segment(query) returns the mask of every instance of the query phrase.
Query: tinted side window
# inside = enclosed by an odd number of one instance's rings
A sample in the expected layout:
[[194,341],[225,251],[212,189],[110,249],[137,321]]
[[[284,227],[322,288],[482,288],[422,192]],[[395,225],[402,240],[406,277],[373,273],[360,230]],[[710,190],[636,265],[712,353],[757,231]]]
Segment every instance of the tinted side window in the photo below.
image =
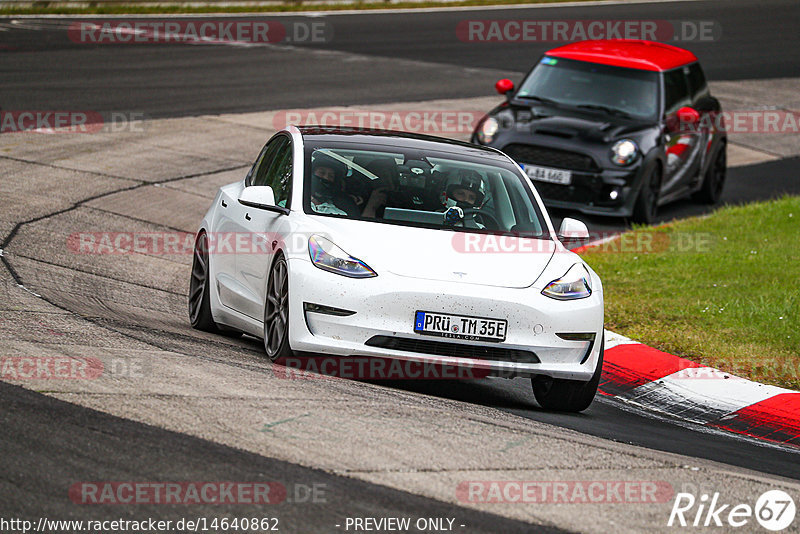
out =
[[280,136],[269,142],[263,151],[253,170],[251,178],[250,185],[262,186],[265,185],[270,185],[267,181],[267,177],[268,171],[278,151],[287,141],[286,137]]
[[279,148],[274,158],[267,175],[265,184],[272,187],[275,197],[275,201],[278,206],[289,207],[291,193],[293,162],[292,142],[285,138],[285,141]]
[[690,88],[692,95],[692,102],[696,104],[702,98],[709,96],[709,91],[706,79],[699,63],[695,63],[687,67],[688,71],[688,79]]
[[680,107],[689,106],[691,102],[685,76],[682,68],[678,68],[664,73],[665,101],[665,114],[669,115],[677,111]]

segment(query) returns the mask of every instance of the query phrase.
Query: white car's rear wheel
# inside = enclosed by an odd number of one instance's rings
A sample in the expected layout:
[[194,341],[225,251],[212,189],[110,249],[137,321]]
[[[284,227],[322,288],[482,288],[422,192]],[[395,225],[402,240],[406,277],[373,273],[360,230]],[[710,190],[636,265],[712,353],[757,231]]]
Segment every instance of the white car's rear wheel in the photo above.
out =
[[189,291],[189,314],[190,322],[193,328],[230,337],[239,337],[242,332],[216,323],[211,313],[210,300],[209,278],[210,266],[208,239],[204,231],[198,235],[195,243]]
[[195,243],[189,292],[189,316],[192,327],[196,329],[213,332],[218,330],[211,314],[208,277],[209,269],[208,240],[206,235],[203,231],[197,238]]
[[272,267],[268,283],[264,315],[264,345],[267,354],[272,361],[291,356],[292,352],[289,345],[288,337],[289,327],[288,270],[286,261],[283,256],[279,256],[275,261]]
[[604,352],[604,340],[601,340],[599,360],[592,378],[588,382],[564,379],[558,379],[547,376],[536,376],[531,379],[532,387],[536,400],[542,408],[547,410],[571,412],[581,412],[590,406],[595,396],[601,376]]

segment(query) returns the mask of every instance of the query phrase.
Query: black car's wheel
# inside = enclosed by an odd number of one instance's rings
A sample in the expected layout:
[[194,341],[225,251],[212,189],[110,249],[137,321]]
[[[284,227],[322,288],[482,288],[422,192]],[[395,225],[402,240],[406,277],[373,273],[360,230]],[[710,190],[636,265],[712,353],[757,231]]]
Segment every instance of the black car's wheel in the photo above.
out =
[[546,376],[536,376],[531,379],[532,388],[536,400],[542,408],[548,410],[570,412],[581,412],[590,406],[595,396],[601,378],[604,350],[604,340],[601,340],[599,360],[595,371],[589,382],[554,378]]
[[654,221],[657,212],[661,183],[661,172],[658,164],[654,164],[650,168],[645,170],[639,195],[634,205],[633,218],[634,222],[642,224],[650,224]]
[[291,356],[292,352],[288,339],[289,326],[288,273],[286,259],[280,255],[275,261],[270,272],[267,288],[266,300],[264,312],[264,345],[267,354],[272,361]]
[[194,250],[189,293],[189,316],[192,327],[196,329],[212,332],[217,332],[218,328],[212,317],[210,307],[209,282],[209,267],[208,240],[205,233],[201,232],[196,239]]
[[701,202],[708,204],[716,204],[719,200],[722,194],[726,176],[726,168],[727,164],[726,155],[726,147],[723,145],[719,150],[714,160],[707,170],[701,188],[696,195],[696,199]]

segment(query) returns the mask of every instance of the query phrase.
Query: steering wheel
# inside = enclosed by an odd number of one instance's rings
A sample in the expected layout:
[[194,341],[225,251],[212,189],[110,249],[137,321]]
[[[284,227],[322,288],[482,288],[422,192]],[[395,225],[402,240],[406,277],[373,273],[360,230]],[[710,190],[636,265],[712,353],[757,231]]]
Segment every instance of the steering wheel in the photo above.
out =
[[499,223],[495,217],[482,210],[473,208],[471,209],[463,209],[464,217],[461,222],[463,227],[465,221],[469,218],[476,219],[479,217],[484,220],[482,223],[490,230],[499,230],[501,227]]

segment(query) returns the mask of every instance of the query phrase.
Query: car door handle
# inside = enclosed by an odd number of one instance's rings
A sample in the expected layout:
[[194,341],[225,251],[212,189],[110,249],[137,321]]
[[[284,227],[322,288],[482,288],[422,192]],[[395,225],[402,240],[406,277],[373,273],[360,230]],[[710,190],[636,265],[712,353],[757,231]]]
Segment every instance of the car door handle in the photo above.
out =
[[245,215],[245,219],[249,221],[251,220],[251,218],[247,212]]
[[227,203],[223,200],[221,200],[221,203],[222,207],[227,207]]

